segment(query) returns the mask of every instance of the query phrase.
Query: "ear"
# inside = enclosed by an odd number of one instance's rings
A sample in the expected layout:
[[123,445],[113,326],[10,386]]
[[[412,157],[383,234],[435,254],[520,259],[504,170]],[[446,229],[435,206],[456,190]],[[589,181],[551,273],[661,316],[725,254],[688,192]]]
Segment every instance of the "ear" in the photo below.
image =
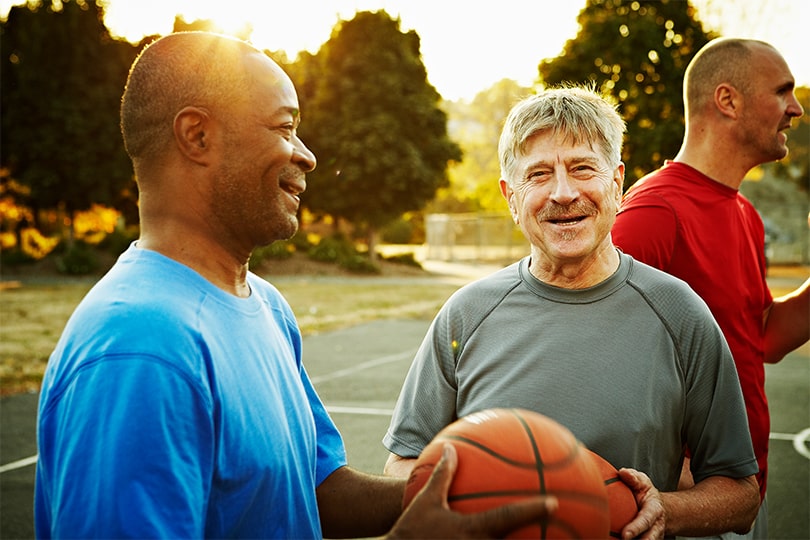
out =
[[514,191],[510,186],[506,180],[500,178],[499,183],[499,187],[502,195],[507,202],[509,210],[514,222],[517,224],[519,223],[519,217],[517,209],[515,202],[515,195]]
[[614,171],[614,181],[615,193],[617,208],[620,204],[622,199],[623,193],[623,187],[625,175],[625,164],[622,162],[620,162]]
[[742,96],[735,87],[727,83],[721,83],[715,88],[714,95],[714,104],[720,114],[733,119],[738,117],[739,109],[742,104]]
[[180,110],[175,116],[173,125],[174,137],[180,153],[190,160],[200,164],[207,164],[210,160],[210,141],[206,130],[210,127],[210,117],[207,111],[198,107],[188,106]]

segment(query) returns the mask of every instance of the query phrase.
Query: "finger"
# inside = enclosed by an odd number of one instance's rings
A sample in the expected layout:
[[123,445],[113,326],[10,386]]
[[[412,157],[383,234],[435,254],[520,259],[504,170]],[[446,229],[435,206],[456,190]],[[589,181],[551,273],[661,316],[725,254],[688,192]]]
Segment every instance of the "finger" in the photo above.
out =
[[478,514],[480,529],[486,532],[488,536],[495,538],[502,538],[515,530],[529,525],[539,523],[551,516],[558,506],[557,498],[550,496],[529,498]]
[[452,444],[447,443],[443,447],[442,455],[433,470],[426,484],[422,490],[425,494],[437,499],[441,499],[442,504],[445,508],[449,508],[447,499],[451,483],[457,467],[458,460],[456,450]]

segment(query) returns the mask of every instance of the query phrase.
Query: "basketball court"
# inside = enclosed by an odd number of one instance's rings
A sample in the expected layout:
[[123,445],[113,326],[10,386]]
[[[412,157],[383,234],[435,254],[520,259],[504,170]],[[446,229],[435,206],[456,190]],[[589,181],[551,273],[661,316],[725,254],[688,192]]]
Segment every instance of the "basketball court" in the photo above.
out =
[[[305,363],[318,391],[345,437],[350,465],[368,472],[381,472],[388,454],[380,442],[384,433],[400,387],[415,352],[429,325],[428,320],[382,320],[346,329],[305,338],[303,347]],[[767,387],[773,417],[772,424],[769,491],[771,538],[810,538],[810,385],[810,347],[806,346],[778,364],[767,367]],[[32,509],[34,470],[36,452],[35,429],[37,394],[29,394],[3,398],[0,404],[0,538],[33,538]]]

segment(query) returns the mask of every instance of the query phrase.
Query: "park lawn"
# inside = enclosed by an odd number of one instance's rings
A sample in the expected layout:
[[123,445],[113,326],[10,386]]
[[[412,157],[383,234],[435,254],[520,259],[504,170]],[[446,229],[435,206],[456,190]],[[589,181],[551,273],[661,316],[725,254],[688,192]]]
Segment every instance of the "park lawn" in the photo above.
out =
[[[382,318],[432,318],[447,298],[458,288],[458,284],[436,279],[378,279],[371,277],[343,278],[313,278],[269,278],[289,301],[305,336],[328,331]],[[37,391],[49,357],[71,313],[93,284],[90,280],[48,284],[27,284],[0,290],[0,395]]]

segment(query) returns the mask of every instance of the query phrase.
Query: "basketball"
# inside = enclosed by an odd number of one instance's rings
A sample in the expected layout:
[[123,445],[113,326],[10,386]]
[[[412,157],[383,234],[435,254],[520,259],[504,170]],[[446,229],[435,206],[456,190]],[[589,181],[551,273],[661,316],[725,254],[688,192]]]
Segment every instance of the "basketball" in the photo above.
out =
[[610,513],[610,537],[620,538],[621,530],[637,515],[638,507],[633,492],[619,477],[617,469],[609,462],[594,452],[588,450],[600,470],[605,485],[608,493],[608,501]]
[[575,538],[608,538],[609,523],[608,494],[599,469],[588,451],[581,445],[570,431],[555,421],[538,413],[521,409],[489,409],[463,417],[440,431],[418,457],[406,486],[403,505],[407,506],[428,479],[440,457],[445,443],[451,442],[458,453],[458,466],[449,490],[448,501],[451,508],[462,513],[480,512],[536,495],[554,495],[558,501],[558,508],[548,519],[513,532],[508,538],[570,539]]

